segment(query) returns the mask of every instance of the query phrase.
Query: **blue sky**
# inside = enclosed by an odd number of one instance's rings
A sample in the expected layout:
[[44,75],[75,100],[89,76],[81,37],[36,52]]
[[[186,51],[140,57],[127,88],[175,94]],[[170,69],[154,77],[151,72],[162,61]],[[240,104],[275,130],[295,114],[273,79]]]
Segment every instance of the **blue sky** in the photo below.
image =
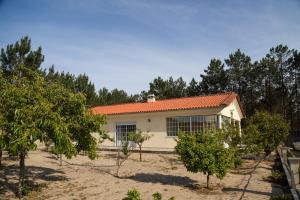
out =
[[105,86],[110,89],[116,88],[123,89],[133,94],[148,88],[148,83],[158,76],[165,78],[172,76],[176,78],[181,76],[188,82],[194,77],[199,80],[199,75],[207,66],[212,57],[224,59],[232,52],[239,48],[254,59],[258,59],[265,55],[270,47],[281,43],[300,50],[300,0],[253,0],[249,1],[235,0],[218,0],[214,1],[186,0],[109,0],[105,1],[95,0],[84,1],[80,0],[0,0],[0,46],[4,47],[9,43],[13,43],[24,35],[29,35],[35,48],[41,44],[45,55],[44,68],[54,64],[59,71],[64,70],[75,74],[87,73],[98,89]]

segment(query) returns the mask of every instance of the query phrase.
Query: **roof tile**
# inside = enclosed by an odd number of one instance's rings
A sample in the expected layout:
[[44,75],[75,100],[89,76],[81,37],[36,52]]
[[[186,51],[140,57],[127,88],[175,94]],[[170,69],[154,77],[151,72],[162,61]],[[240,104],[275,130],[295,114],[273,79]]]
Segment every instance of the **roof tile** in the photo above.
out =
[[[224,106],[222,105],[228,106],[236,97],[241,107],[241,105],[237,94],[233,92],[226,93],[222,93],[205,96],[201,96],[182,98],[159,100],[154,102],[134,103],[121,104],[117,105],[99,106],[92,108],[92,114],[102,114],[111,115],[124,114],[133,113],[150,112],[154,112],[174,110],[194,109],[201,108],[206,108]],[[241,108],[244,115],[242,107]]]

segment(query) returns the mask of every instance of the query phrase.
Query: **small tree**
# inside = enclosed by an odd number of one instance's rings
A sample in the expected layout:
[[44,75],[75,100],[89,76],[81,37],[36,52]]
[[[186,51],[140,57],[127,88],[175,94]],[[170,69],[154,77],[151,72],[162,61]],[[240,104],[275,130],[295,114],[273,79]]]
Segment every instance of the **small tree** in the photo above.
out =
[[275,150],[278,145],[285,140],[289,132],[289,124],[285,121],[281,115],[277,114],[271,114],[267,112],[259,111],[261,112],[257,112],[252,116],[251,116],[247,122],[247,125],[244,131],[243,138],[244,143],[248,146],[248,148],[252,150],[259,151],[263,150],[267,156],[274,150]]
[[205,130],[199,134],[187,133],[183,133],[179,134],[179,139],[176,147],[175,148],[180,157],[188,171],[195,173],[199,172],[203,172],[207,177],[207,188],[209,188],[209,179],[211,175],[216,175],[221,180],[226,174],[232,163],[233,154],[231,148],[224,148],[224,135],[222,130]]
[[128,158],[131,154],[132,146],[130,146],[128,141],[123,141],[125,140],[121,141],[121,145],[118,147],[117,152],[117,159],[116,163],[117,167],[117,171],[116,176],[119,177],[119,170],[122,165]]
[[136,132],[129,133],[128,138],[128,140],[132,141],[139,146],[140,162],[142,161],[142,147],[143,143],[151,138],[151,136],[147,134],[143,134],[141,130],[137,130]]

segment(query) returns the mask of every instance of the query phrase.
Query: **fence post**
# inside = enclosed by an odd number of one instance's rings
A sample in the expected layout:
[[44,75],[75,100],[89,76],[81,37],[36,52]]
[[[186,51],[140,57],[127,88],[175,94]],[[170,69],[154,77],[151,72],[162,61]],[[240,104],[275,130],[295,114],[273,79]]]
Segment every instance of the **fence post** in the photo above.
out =
[[287,153],[288,149],[287,151],[287,147],[282,147],[281,151],[281,155],[283,159],[284,164],[287,166],[288,166],[288,162]]
[[296,189],[296,186],[299,185],[299,168],[300,158],[289,157],[288,159],[289,163],[289,167],[291,175],[292,188],[295,189]]

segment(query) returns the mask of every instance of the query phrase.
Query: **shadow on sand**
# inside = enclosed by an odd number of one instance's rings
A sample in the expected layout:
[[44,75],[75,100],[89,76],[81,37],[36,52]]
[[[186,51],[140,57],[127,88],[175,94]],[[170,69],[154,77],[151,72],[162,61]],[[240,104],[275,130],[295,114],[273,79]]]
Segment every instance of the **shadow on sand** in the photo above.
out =
[[[27,184],[28,183],[33,184],[38,180],[46,181],[50,182],[52,181],[56,181],[69,180],[64,176],[64,172],[60,170],[57,170],[49,168],[33,166],[26,166],[26,170],[25,175]],[[3,166],[0,170],[0,197],[5,194],[5,193],[10,191],[16,194],[17,190],[18,183],[19,167],[18,165],[6,165],[8,166]]]
[[131,177],[128,177],[128,178],[139,182],[152,183],[160,183],[166,185],[177,185],[181,186],[188,187],[192,186],[198,182],[187,177],[177,176],[172,175],[168,175],[156,173],[149,174],[147,173],[139,173]]

